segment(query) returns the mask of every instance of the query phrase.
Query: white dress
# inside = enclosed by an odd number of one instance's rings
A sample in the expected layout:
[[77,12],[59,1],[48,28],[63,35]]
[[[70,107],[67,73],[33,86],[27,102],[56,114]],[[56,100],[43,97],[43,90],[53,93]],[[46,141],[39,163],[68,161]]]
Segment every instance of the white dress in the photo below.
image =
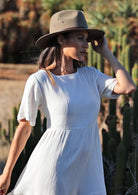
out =
[[97,116],[99,112],[101,97],[115,98],[119,97],[116,95],[112,95],[112,91],[117,82],[116,79],[111,78],[92,67],[83,67],[77,69],[77,72],[72,74],[57,76],[53,74],[57,86],[52,85],[45,71],[41,70],[31,75],[28,79],[25,88],[18,117],[19,121],[24,118],[30,122],[34,127],[37,114],[37,110],[40,109],[47,118],[47,129],[46,131],[35,148],[28,162],[19,178],[15,187],[8,195],[106,195],[103,170],[102,155],[97,122]]

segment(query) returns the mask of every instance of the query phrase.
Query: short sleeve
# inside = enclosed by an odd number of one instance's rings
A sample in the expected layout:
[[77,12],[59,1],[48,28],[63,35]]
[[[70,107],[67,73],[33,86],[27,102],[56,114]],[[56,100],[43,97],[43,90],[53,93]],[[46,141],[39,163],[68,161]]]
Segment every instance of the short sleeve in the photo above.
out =
[[114,99],[118,98],[119,96],[118,94],[114,94],[112,93],[114,88],[117,83],[117,82],[116,78],[113,78],[106,75],[98,70],[96,70],[97,74],[96,72],[96,80],[98,88],[98,90],[100,94],[101,97],[104,97]]
[[39,84],[36,79],[34,75],[32,74],[28,79],[26,83],[22,99],[19,111],[17,118],[18,122],[22,119],[27,119],[25,120],[30,121],[31,126],[35,126],[36,119],[37,115],[37,110],[38,112],[39,107],[41,107],[41,101],[42,97],[41,92],[39,85]]

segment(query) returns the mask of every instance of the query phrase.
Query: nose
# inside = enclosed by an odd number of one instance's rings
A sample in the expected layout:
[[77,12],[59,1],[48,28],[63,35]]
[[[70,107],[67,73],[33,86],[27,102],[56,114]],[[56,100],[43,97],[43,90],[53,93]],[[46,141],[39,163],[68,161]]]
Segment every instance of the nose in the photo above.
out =
[[89,46],[87,40],[85,40],[84,42],[84,46],[87,50]]

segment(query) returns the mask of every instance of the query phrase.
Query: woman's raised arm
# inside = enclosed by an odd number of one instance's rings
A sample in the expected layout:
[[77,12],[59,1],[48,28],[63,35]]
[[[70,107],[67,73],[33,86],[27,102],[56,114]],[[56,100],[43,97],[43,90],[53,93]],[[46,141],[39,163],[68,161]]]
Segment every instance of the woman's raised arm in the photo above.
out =
[[117,83],[114,88],[113,93],[120,94],[131,94],[136,91],[136,87],[130,75],[129,74],[112,53],[109,49],[107,45],[107,41],[105,37],[103,39],[97,40],[98,44],[96,45],[94,41],[91,41],[92,46],[94,50],[103,56],[109,63],[113,69],[115,73],[117,81]]

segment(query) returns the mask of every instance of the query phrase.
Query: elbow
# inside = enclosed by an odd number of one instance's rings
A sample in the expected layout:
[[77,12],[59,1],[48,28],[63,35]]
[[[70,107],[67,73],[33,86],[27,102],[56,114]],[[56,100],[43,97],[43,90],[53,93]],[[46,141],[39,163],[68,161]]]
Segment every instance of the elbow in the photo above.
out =
[[135,93],[135,92],[137,88],[134,83],[133,85],[132,85],[128,87],[127,88],[125,92],[126,95],[130,95],[134,93]]

